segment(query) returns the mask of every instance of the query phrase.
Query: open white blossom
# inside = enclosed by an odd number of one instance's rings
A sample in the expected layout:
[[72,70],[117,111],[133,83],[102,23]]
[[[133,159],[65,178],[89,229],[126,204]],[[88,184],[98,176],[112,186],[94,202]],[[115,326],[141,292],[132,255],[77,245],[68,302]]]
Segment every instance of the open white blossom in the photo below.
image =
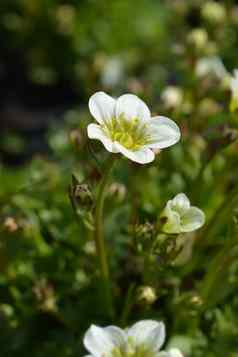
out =
[[176,234],[194,231],[203,226],[205,222],[205,216],[204,212],[200,209],[196,207],[190,205],[190,201],[184,193],[178,193],[173,199],[168,201],[164,210],[162,213],[161,217],[166,220],[162,228],[165,233],[172,234]]
[[234,111],[238,109],[238,69],[235,69],[233,73],[234,73],[233,77],[230,78],[230,87],[232,95],[230,106],[231,111]]
[[165,338],[165,327],[163,323],[151,320],[143,320],[136,323],[131,327],[124,330],[115,326],[110,326],[103,328],[93,325],[87,331],[84,338],[84,345],[91,355],[85,357],[183,357],[182,353],[177,349],[173,348],[167,351],[159,351],[164,342]]
[[98,140],[102,142],[104,146],[109,152],[122,154],[131,160],[141,164],[151,163],[155,157],[154,150],[166,148],[178,142],[180,138],[180,131],[176,123],[170,119],[162,116],[151,117],[150,111],[145,103],[135,95],[131,94],[125,94],[115,99],[103,92],[97,92],[89,98],[89,109],[92,115],[99,124],[89,124],[87,129],[89,138]]

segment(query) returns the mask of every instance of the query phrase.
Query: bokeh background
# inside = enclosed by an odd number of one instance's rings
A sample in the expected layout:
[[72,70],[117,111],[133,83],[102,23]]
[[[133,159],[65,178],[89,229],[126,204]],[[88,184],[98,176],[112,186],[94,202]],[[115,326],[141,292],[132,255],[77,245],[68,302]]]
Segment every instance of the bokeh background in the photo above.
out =
[[[114,255],[111,259],[118,317],[113,324],[119,323],[124,300],[133,281],[139,286],[152,285],[157,295],[156,301],[150,302],[136,300],[126,321],[127,325],[141,318],[163,319],[168,325],[168,343],[181,346],[186,356],[238,357],[238,349],[238,281],[237,246],[232,239],[237,235],[236,220],[238,201],[236,187],[238,177],[236,131],[238,124],[236,113],[230,113],[229,75],[238,65],[238,2],[233,0],[222,1],[184,0],[70,0],[2,0],[0,6],[0,253],[0,353],[4,356],[79,356],[83,354],[82,336],[91,323],[108,324],[98,289],[98,278],[95,272],[95,250],[90,237],[90,217],[84,215],[77,223],[67,194],[72,172],[79,181],[88,182],[94,189],[100,176],[97,164],[107,156],[104,148],[98,143],[89,144],[86,135],[86,127],[90,120],[87,104],[89,96],[99,89],[115,96],[128,92],[136,94],[145,100],[154,113],[166,115],[175,120],[182,130],[182,142],[159,155],[155,164],[143,168],[123,159],[117,164],[109,191],[110,203],[107,208],[106,233]],[[152,279],[143,275],[143,266],[128,228],[136,222],[155,222],[166,201],[175,194],[183,191],[206,212],[209,225],[204,230],[204,236],[211,235],[212,245],[195,247],[196,263],[194,268],[192,249],[189,244],[186,255],[175,269],[169,264],[152,274]],[[218,276],[208,275],[217,261]]]

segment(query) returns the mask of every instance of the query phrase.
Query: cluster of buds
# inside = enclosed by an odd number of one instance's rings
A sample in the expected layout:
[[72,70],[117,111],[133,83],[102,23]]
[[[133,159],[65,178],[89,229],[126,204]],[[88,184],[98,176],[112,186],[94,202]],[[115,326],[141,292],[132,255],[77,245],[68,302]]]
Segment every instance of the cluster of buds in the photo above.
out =
[[143,223],[145,224],[137,224],[132,227],[130,227],[131,234],[135,237],[135,241],[136,245],[138,251],[146,251],[150,248],[153,243],[155,239],[157,234],[157,230],[156,226],[148,222]]
[[33,288],[33,292],[38,303],[39,308],[43,311],[52,312],[56,311],[57,310],[56,299],[55,291],[53,285],[50,283],[44,278],[43,278],[38,281],[35,284]]

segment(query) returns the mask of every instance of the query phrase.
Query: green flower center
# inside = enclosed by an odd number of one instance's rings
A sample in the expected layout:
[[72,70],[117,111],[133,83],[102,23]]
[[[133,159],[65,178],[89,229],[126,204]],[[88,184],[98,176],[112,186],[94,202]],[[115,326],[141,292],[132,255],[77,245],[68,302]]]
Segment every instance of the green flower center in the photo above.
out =
[[155,353],[146,347],[147,346],[141,345],[133,348],[130,344],[126,347],[128,348],[119,348],[115,347],[112,352],[111,355],[111,357],[155,357],[156,353]]
[[126,148],[130,150],[137,150],[149,143],[149,138],[146,124],[141,122],[138,118],[126,119],[124,115],[122,115],[118,118],[114,117],[103,124],[102,128],[106,136],[110,138],[112,141],[116,141]]

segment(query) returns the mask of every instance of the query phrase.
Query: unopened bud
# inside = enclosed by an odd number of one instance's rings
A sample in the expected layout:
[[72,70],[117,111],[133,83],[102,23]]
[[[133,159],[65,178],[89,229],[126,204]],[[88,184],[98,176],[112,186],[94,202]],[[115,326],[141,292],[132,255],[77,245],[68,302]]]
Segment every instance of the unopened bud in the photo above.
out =
[[88,229],[93,230],[94,228],[94,221],[92,212],[93,208],[93,204],[94,202],[92,193],[89,187],[86,183],[79,183],[75,176],[73,174],[72,178],[72,182],[69,188],[69,196],[72,206],[73,209],[76,215],[80,218],[82,222]]
[[208,35],[205,29],[201,28],[197,28],[193,30],[192,30],[188,36],[188,42],[196,48],[194,49],[200,50],[204,49],[206,46],[208,42]]
[[126,189],[125,185],[122,184],[117,182],[115,182],[111,184],[109,188],[109,194],[116,198],[120,202],[124,200],[126,195]]
[[190,300],[193,305],[200,306],[204,303],[203,302],[202,298],[198,295],[193,295],[195,296],[192,296],[191,300]]
[[76,129],[72,130],[69,134],[69,139],[73,146],[77,148],[77,149],[81,148],[81,147],[83,143],[83,138],[82,134],[79,129]]
[[88,184],[84,183],[79,183],[79,182],[73,174],[72,176],[72,182],[70,188],[70,196],[71,200],[73,200],[76,205],[76,206],[80,206],[87,207],[92,205],[93,201],[93,196],[91,191],[89,188]]
[[199,114],[204,117],[215,115],[221,112],[221,106],[214,100],[210,98],[205,98],[199,103],[198,110]]
[[219,3],[216,1],[208,1],[203,5],[201,13],[204,19],[209,22],[213,24],[223,23],[226,19],[226,9],[223,4]]
[[154,288],[150,286],[143,286],[138,289],[138,301],[141,303],[149,304],[149,305],[154,303],[156,301],[157,297],[156,292]]
[[15,232],[19,229],[19,225],[16,220],[15,218],[11,217],[7,217],[4,222],[3,224],[5,229],[9,232],[11,233]]
[[95,255],[96,253],[96,249],[95,242],[93,241],[87,241],[84,246],[83,248],[85,253],[89,255]]

